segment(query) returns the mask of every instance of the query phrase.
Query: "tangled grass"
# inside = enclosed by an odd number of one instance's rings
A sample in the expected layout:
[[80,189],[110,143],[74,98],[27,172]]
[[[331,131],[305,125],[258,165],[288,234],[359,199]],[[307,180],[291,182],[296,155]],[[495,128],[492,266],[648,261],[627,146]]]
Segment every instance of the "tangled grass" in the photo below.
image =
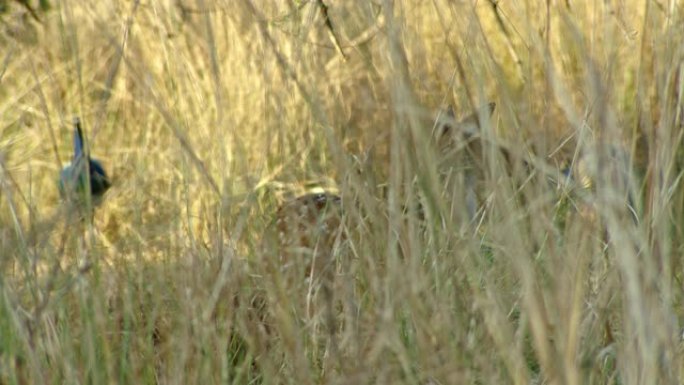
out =
[[[684,8],[676,2],[561,2],[557,4],[438,0],[357,2],[68,1],[56,3],[36,21],[16,2],[0,21],[0,383],[179,383],[635,384],[682,383],[682,252],[684,201],[681,184],[684,96]],[[335,264],[325,293],[313,277],[295,274],[275,242],[268,242],[280,204],[315,189],[341,196],[340,236],[327,254]],[[91,153],[102,161],[114,183],[91,221],[74,220],[58,197],[57,176],[70,155],[71,116],[81,116]],[[480,149],[468,164],[478,168],[476,189],[462,160],[470,143],[458,140],[442,152],[434,144],[437,111],[451,104],[460,118],[492,100],[497,106],[491,119],[478,119]],[[500,156],[504,147],[514,161]]]

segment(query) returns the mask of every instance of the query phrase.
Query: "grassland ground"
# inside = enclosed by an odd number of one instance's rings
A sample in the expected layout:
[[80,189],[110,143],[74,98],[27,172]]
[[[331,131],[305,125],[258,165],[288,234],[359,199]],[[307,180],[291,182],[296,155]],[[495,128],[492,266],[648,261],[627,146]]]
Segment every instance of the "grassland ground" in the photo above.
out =
[[[684,8],[677,2],[590,2],[400,1],[52,1],[47,9],[36,1],[0,1],[0,384],[102,383],[154,384],[679,384],[684,382],[682,254],[684,249]],[[58,198],[60,171],[72,156],[72,116],[80,116],[88,149],[104,165],[112,184],[92,217],[78,217]],[[329,193],[335,217],[306,217],[316,227],[293,221],[299,210],[284,210],[288,203],[306,194]],[[456,128],[446,146],[441,142],[444,117]],[[295,228],[297,242],[281,243],[280,234]],[[293,212],[289,226],[278,226],[279,213]],[[494,101],[496,108],[489,112],[464,117]]]

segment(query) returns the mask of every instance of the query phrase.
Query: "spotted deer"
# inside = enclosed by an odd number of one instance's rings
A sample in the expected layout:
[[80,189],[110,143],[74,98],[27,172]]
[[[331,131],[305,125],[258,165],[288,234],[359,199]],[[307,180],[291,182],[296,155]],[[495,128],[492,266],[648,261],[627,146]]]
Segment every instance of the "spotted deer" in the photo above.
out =
[[[285,270],[295,269],[298,274],[312,281],[329,280],[334,271],[336,247],[341,245],[344,238],[342,215],[343,211],[342,200],[339,195],[328,192],[304,194],[285,201],[276,211],[274,227],[277,232],[277,245],[281,267]],[[490,103],[457,121],[452,108],[446,110],[438,120],[435,144],[441,153],[440,158],[454,161],[464,168],[467,214],[472,220],[477,209],[477,190],[482,188],[483,158],[484,145],[480,132],[481,121],[490,117],[495,107],[495,103]],[[508,163],[512,162],[510,153],[503,146],[497,147]]]
[[[268,251],[277,253],[277,274],[287,286],[288,293],[306,288],[306,296],[290,296],[289,300],[299,308],[298,317],[308,323],[321,325],[328,331],[329,341],[334,341],[335,330],[340,325],[337,321],[336,288],[340,276],[350,262],[351,254],[345,229],[345,203],[340,195],[330,192],[320,192],[301,195],[288,199],[277,208],[268,232],[270,239],[274,241]],[[484,170],[483,159],[486,143],[482,138],[481,129],[485,119],[489,119],[495,108],[495,103],[490,103],[457,121],[452,109],[447,110],[437,121],[434,148],[440,151],[439,160],[445,163],[451,163],[463,168],[466,205],[469,219],[474,218],[479,204],[477,195],[481,186]],[[503,147],[497,147],[508,163],[513,162],[510,153]],[[322,323],[310,322],[321,317]],[[306,310],[300,308],[305,300]],[[381,205],[384,197],[377,197]]]
[[451,180],[455,170],[460,172],[463,177],[456,182],[461,186],[456,186],[462,190],[464,204],[468,221],[474,220],[482,203],[482,193],[487,190],[484,186],[488,169],[486,162],[489,150],[493,150],[496,156],[501,156],[508,173],[511,173],[514,166],[514,160],[511,152],[503,145],[487,141],[482,134],[482,127],[495,111],[496,103],[490,102],[457,121],[452,107],[450,106],[442,113],[437,126],[435,140],[440,153],[439,160],[440,173],[444,182]]
[[275,224],[278,234],[279,256],[281,264],[285,269],[293,268],[302,269],[305,277],[312,279],[325,275],[333,269],[333,249],[343,237],[341,225],[342,206],[340,196],[330,193],[323,192],[321,193],[308,193],[287,201],[278,208],[276,215]]
[[[343,217],[343,205],[341,196],[328,192],[308,193],[287,200],[278,207],[270,227],[269,236],[276,243],[271,243],[269,251],[277,251],[276,273],[274,277],[289,295],[274,306],[279,307],[284,306],[290,312],[295,309],[296,318],[306,325],[305,330],[322,343],[336,346],[335,332],[338,326],[335,308],[339,301],[334,294],[339,265],[338,261],[346,257],[344,244],[345,240]],[[320,335],[327,336],[321,339]]]

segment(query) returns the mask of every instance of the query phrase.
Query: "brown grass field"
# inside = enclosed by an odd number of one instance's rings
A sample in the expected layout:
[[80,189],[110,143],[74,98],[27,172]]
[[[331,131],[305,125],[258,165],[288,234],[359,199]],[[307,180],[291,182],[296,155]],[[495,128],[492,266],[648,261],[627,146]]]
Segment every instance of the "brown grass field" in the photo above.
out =
[[[18,1],[4,1],[0,21],[0,384],[684,384],[684,187],[684,4],[679,1],[498,1],[488,0],[256,1],[65,1],[54,1],[34,19]],[[71,158],[73,116],[81,116],[91,154],[103,162],[113,184],[91,218],[78,219],[58,196],[58,174]],[[326,191],[330,199],[327,207],[292,205],[301,194]],[[491,117],[480,107],[497,103]],[[443,112],[451,104],[455,117]]]

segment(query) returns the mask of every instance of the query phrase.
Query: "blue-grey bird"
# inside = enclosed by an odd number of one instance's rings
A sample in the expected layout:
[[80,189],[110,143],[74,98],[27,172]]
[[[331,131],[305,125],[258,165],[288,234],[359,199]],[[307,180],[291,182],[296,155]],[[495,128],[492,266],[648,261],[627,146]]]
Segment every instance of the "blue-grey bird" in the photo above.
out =
[[[74,119],[74,153],[71,163],[64,167],[60,174],[59,188],[62,198],[71,201],[83,202],[87,200],[87,194],[90,194],[91,204],[95,205],[99,204],[104,194],[111,185],[110,181],[101,163],[97,160],[91,158],[88,150],[84,143],[84,139],[80,119],[76,116]],[[89,192],[84,188],[89,184]]]

